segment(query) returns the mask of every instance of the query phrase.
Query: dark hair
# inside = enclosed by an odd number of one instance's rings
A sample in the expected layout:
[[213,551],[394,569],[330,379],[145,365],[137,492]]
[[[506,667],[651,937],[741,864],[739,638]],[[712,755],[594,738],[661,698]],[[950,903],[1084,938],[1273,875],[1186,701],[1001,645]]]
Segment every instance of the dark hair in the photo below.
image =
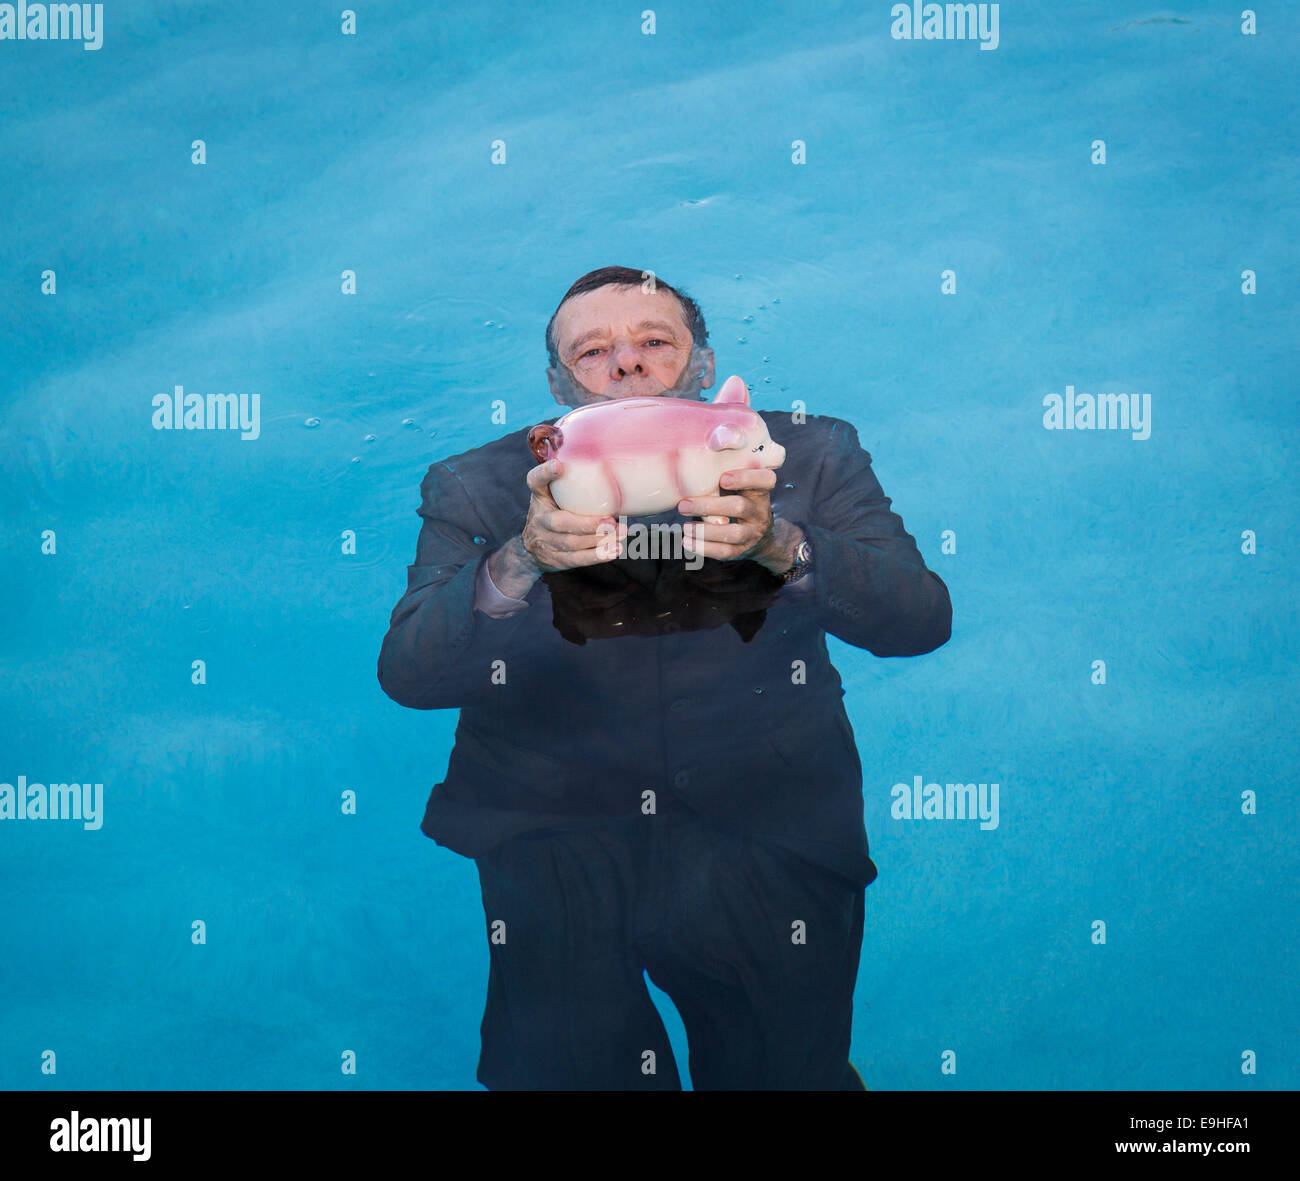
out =
[[[629,267],[610,266],[591,271],[575,281],[562,298],[551,317],[546,330],[546,344],[550,365],[559,369],[561,365],[553,333],[554,320],[563,304],[571,298],[607,286],[639,286],[653,273]],[[677,298],[685,322],[690,332],[694,347],[708,347],[708,334],[702,313],[695,300],[654,276],[655,289],[669,292]]]

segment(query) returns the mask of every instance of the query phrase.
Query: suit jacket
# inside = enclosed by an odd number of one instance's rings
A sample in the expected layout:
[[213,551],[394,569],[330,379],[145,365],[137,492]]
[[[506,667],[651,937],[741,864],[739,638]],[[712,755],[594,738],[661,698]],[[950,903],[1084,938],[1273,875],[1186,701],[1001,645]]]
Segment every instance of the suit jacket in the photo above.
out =
[[[776,592],[757,629],[746,640],[741,627],[706,625],[649,635],[601,632],[581,643],[562,634],[547,581],[539,578],[519,613],[497,620],[473,609],[478,567],[525,524],[529,500],[525,476],[535,464],[523,429],[430,466],[422,484],[421,529],[406,592],[393,610],[377,665],[381,687],[393,700],[412,709],[461,709],[446,777],[431,793],[421,829],[440,844],[474,858],[512,836],[540,828],[582,826],[642,810],[643,792],[653,791],[661,806],[678,800],[719,823],[763,837],[859,884],[875,879],[863,820],[861,764],[825,639],[827,633],[881,657],[922,655],[950,637],[951,607],[947,587],[927,566],[876,479],[851,423],[816,415],[796,424],[788,413],[759,411],[787,455],[771,494],[774,513],[800,526],[812,545],[814,585],[802,596],[792,588]],[[648,568],[619,560],[641,582]],[[675,511],[646,521],[681,521]],[[762,569],[748,561],[713,565]]]

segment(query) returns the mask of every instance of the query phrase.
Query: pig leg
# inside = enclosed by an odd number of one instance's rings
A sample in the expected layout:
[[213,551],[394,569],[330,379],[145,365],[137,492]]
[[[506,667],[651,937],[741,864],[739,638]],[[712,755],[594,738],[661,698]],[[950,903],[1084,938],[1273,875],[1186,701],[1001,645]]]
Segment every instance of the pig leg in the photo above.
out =
[[553,498],[561,509],[586,515],[617,514],[621,512],[621,490],[607,463],[580,460],[565,462],[565,470],[550,486]]
[[618,478],[613,464],[607,461],[602,464],[603,474],[606,481],[613,507],[607,510],[616,516],[621,515],[624,511],[625,498],[623,490]]
[[[671,454],[672,473],[677,489],[678,500],[702,495],[717,496],[720,490],[715,482],[711,490],[694,492],[692,488],[707,488],[711,473],[707,472],[699,462],[682,464],[682,453],[678,451]],[[720,524],[728,524],[732,521],[730,517],[706,516],[701,518],[705,523]]]

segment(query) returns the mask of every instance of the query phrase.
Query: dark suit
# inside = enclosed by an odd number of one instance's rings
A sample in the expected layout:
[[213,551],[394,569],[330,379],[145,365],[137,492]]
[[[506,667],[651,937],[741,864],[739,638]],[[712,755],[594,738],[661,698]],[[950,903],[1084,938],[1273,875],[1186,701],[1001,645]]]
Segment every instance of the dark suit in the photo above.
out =
[[[687,1027],[696,1088],[855,1089],[862,1084],[846,1065],[863,924],[863,887],[876,877],[863,822],[861,765],[824,634],[887,657],[925,654],[951,634],[947,587],[928,568],[878,484],[850,423],[762,411],[773,439],[787,448],[771,497],[774,513],[801,526],[813,549],[812,586],[782,588],[755,562],[708,562],[693,581],[679,560],[628,560],[538,580],[518,613],[500,620],[473,609],[479,565],[524,525],[528,506],[526,429],[431,466],[423,483],[418,553],[381,650],[378,678],[389,697],[415,709],[462,709],[446,778],[432,790],[422,828],[429,837],[477,862],[488,923],[504,922],[510,939],[493,947],[478,1078],[491,1089],[675,1088],[679,1083],[665,1032],[643,982],[643,969],[673,998]],[[651,1075],[639,1064],[649,1051],[666,1065]],[[793,926],[808,930],[806,944],[790,937]],[[648,520],[681,521],[674,511]]]
[[[446,779],[431,794],[422,831],[450,849],[473,858],[522,831],[639,811],[644,789],[675,794],[697,811],[767,837],[862,885],[875,878],[862,817],[861,769],[838,674],[828,659],[825,632],[880,656],[912,656],[935,650],[950,636],[951,606],[945,584],[929,569],[882,491],[851,423],[817,415],[795,425],[787,413],[762,412],[771,434],[787,451],[771,496],[774,513],[800,525],[813,546],[814,588],[805,601],[786,592],[748,643],[732,627],[591,641],[578,647],[554,629],[548,589],[540,580],[529,594],[530,608],[501,621],[472,610],[478,565],[523,527],[530,498],[524,477],[534,464],[524,429],[431,466],[422,484],[421,530],[406,593],[393,610],[378,669],[383,690],[398,703],[417,709],[462,709]],[[493,683],[493,661],[504,661],[505,684]],[[803,683],[795,683],[794,661],[803,661]]]

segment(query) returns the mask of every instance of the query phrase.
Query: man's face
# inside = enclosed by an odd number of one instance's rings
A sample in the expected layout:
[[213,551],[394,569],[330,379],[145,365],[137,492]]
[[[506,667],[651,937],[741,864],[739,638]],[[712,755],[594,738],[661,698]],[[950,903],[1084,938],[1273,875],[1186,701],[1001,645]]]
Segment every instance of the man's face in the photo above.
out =
[[562,369],[548,369],[548,378],[557,401],[570,406],[634,396],[669,396],[701,399],[700,391],[713,383],[713,361],[711,349],[695,349],[676,297],[668,291],[643,292],[639,286],[608,286],[568,299],[558,311],[552,330]]

